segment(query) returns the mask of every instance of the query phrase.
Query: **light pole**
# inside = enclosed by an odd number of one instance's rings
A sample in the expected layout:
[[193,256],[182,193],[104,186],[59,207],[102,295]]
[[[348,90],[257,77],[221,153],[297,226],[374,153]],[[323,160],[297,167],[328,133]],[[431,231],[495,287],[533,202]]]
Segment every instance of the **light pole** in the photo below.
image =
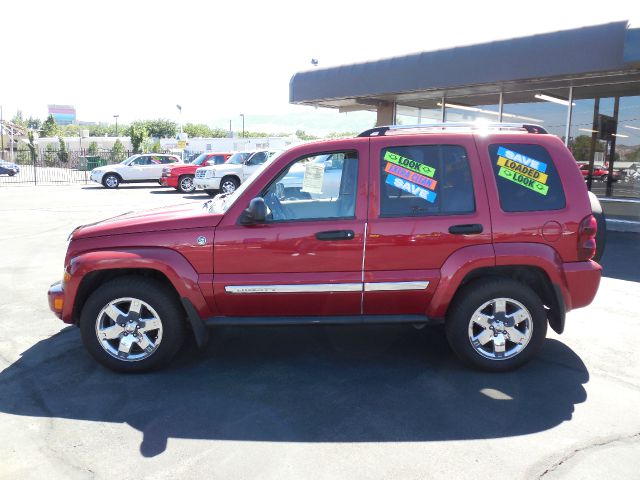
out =
[[118,136],[118,119],[119,115],[117,114],[112,116],[115,118],[115,133],[116,139]]
[[177,109],[179,110],[180,116],[180,132],[182,135],[183,131],[182,116],[182,109],[181,105],[177,104],[176,105]]
[[245,138],[245,116],[242,112],[240,115],[242,118],[242,138]]

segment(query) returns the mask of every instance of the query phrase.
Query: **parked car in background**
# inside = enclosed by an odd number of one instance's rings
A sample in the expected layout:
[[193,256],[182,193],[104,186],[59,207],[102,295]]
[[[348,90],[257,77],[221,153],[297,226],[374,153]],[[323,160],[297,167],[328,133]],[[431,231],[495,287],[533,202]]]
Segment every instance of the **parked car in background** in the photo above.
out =
[[163,168],[159,183],[164,186],[172,187],[183,193],[190,193],[196,190],[194,182],[195,173],[198,167],[220,165],[225,163],[232,155],[231,153],[212,152],[214,153],[202,153],[190,163],[186,164],[177,164]]
[[217,192],[230,194],[234,192],[242,182],[243,182],[269,158],[275,151],[264,151],[246,152],[239,152],[233,155],[225,164],[217,166],[201,167],[196,170],[194,182],[197,189],[202,189],[211,196],[215,195]]
[[[593,165],[593,171],[592,178],[595,180],[599,180],[605,182],[607,181],[609,176],[608,167],[601,165]],[[589,176],[589,163],[581,163],[577,165],[579,165],[580,171],[585,179]],[[617,182],[620,177],[619,172],[614,170],[612,178],[612,182]]]
[[20,169],[18,165],[17,164],[0,159],[0,174],[5,174],[11,176],[13,176],[19,173]]
[[117,187],[122,183],[158,182],[161,176],[163,168],[168,165],[181,162],[180,157],[172,154],[157,154],[139,154],[133,155],[122,162],[117,164],[103,166],[93,169],[90,177],[92,181],[102,184],[106,188],[112,189]]

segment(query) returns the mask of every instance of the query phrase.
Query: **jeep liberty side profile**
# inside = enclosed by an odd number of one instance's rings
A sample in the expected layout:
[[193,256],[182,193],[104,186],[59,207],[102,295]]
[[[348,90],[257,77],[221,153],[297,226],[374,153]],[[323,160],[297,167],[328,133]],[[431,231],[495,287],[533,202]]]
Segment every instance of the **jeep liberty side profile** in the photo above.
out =
[[470,366],[489,371],[506,371],[519,367],[532,358],[545,340],[547,325],[562,334],[567,311],[589,305],[597,292],[602,268],[594,259],[599,218],[575,160],[561,141],[537,126],[512,124],[473,125],[445,124],[435,125],[377,127],[354,138],[318,141],[295,146],[270,158],[232,193],[219,195],[207,202],[127,214],[75,229],[70,236],[62,281],[51,286],[48,293],[51,310],[65,322],[79,326],[85,348],[98,362],[118,372],[145,371],[166,364],[179,351],[186,334],[194,335],[199,346],[206,343],[208,328],[225,325],[248,325],[405,323],[416,324],[443,322],[448,342],[459,358]]

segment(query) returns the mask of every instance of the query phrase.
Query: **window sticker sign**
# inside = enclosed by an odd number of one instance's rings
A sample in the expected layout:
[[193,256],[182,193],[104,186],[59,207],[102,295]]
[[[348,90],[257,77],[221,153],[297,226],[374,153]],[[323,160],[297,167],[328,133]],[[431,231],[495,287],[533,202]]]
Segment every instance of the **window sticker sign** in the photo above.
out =
[[386,183],[399,189],[407,192],[415,196],[423,199],[432,203],[436,201],[437,194],[434,192],[402,178],[396,176],[392,174],[388,174],[386,179]]
[[384,156],[384,160],[412,171],[429,177],[434,177],[436,170],[432,167],[394,153],[387,151]]
[[499,147],[497,165],[501,167],[498,173],[499,176],[529,189],[541,195],[547,195],[549,188],[546,184],[549,176],[546,174],[547,164],[532,158],[510,150],[503,147]]
[[305,171],[301,191],[309,193],[321,194],[323,185],[325,164],[309,163],[305,167]]
[[438,183],[437,181],[433,179],[407,169],[398,165],[388,162],[386,163],[385,172],[386,172],[431,190],[435,190]]

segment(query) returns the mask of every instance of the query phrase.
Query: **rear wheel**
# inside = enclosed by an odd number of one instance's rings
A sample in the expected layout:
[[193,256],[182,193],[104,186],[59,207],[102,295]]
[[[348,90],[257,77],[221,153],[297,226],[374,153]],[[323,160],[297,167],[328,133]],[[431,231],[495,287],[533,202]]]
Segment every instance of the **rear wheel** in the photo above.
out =
[[169,362],[178,351],[184,339],[184,314],[175,299],[175,294],[165,285],[155,280],[139,277],[122,277],[110,281],[101,286],[89,297],[82,310],[80,322],[81,335],[85,347],[96,360],[111,370],[123,372],[139,372],[156,368]]
[[118,187],[121,181],[121,179],[118,174],[112,173],[106,173],[102,179],[102,183],[105,188],[114,189]]
[[184,175],[179,177],[178,184],[178,190],[183,193],[192,193],[196,188],[194,182],[194,175]]
[[509,371],[521,366],[533,357],[544,341],[547,327],[546,315],[542,302],[536,293],[527,286],[510,279],[501,278],[488,280],[477,280],[464,287],[457,295],[447,317],[445,328],[449,344],[460,359],[473,367],[488,371]]

